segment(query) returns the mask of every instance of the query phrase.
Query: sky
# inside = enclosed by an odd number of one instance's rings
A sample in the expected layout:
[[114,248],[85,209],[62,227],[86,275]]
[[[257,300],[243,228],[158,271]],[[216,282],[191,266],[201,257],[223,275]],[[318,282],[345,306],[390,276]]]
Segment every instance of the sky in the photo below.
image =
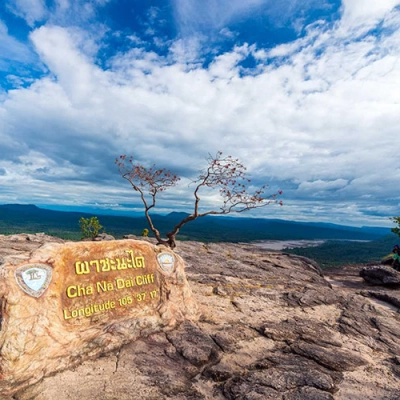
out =
[[[134,213],[142,210],[140,199],[119,173],[114,161],[121,154],[133,155],[140,165],[166,167],[181,176],[180,184],[158,198],[157,212],[191,211],[193,206],[193,181],[206,164],[207,155],[219,152],[239,158],[247,168],[251,191],[266,183],[272,193],[283,189],[283,206],[272,205],[249,212],[247,216],[336,223],[345,225],[393,226],[389,218],[400,213],[400,0],[203,0],[1,0],[0,5],[0,204],[32,204],[55,209],[105,211]],[[218,190],[202,194],[201,201],[204,210],[218,209]]]

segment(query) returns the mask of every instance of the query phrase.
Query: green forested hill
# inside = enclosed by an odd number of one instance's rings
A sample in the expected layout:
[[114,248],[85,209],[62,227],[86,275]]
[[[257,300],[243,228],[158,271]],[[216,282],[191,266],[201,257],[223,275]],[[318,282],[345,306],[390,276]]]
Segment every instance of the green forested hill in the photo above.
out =
[[[284,250],[290,253],[306,256],[317,261],[322,267],[337,266],[352,263],[365,263],[379,260],[390,252],[394,244],[400,241],[396,235],[389,235],[390,228],[359,228],[322,223],[303,223],[269,219],[222,217],[204,217],[185,225],[178,235],[178,240],[194,240],[208,242],[226,241],[231,242],[248,242],[258,240],[300,240],[323,239],[328,241],[317,247],[298,248]],[[44,209],[31,205],[0,205],[0,234],[29,233],[43,232],[47,234],[70,240],[79,240],[81,236],[79,225],[80,217],[88,218],[94,215],[77,212],[63,212]],[[133,218],[129,217],[98,215],[99,221],[105,228],[106,232],[118,238],[128,234],[140,235],[144,228],[148,228],[147,222],[144,217]],[[164,234],[188,214],[174,212],[166,216],[154,215],[153,220],[156,227]],[[369,242],[342,241],[345,240],[369,240]]]
[[[385,228],[359,228],[330,224],[306,223],[294,222],[272,219],[220,217],[209,216],[191,222],[183,227],[178,235],[178,240],[195,240],[209,242],[221,241],[242,242],[257,240],[290,240],[313,239],[348,239],[371,240],[376,239],[391,231]],[[85,213],[56,211],[39,208],[33,205],[0,205],[0,234],[44,232],[48,234],[74,240],[80,240],[79,218],[83,217],[87,218],[94,215]],[[144,228],[148,228],[147,220],[143,217],[135,218],[119,216],[112,216],[98,215],[99,220],[107,232],[119,238],[127,234],[133,234],[140,235]],[[166,216],[154,215],[153,222],[163,235],[184,217],[184,213],[172,213]]]

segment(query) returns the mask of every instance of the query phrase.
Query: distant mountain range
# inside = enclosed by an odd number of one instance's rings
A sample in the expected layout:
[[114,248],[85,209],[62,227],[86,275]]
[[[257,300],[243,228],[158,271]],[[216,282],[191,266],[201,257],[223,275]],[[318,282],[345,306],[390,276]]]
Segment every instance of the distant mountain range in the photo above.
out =
[[[326,223],[312,223],[296,222],[274,219],[248,218],[237,218],[230,216],[207,216],[191,222],[184,226],[178,235],[178,240],[221,241],[240,242],[259,240],[343,239],[352,240],[374,240],[390,233],[390,228],[364,227],[360,228]],[[80,239],[79,221],[81,217],[87,218],[96,215],[80,212],[57,211],[40,208],[34,205],[5,204],[0,206],[0,234],[43,232],[68,239]],[[145,217],[134,217],[97,215],[101,224],[105,227],[105,231],[119,238],[127,234],[133,234],[140,235],[144,228],[149,228]],[[155,226],[164,234],[172,229],[175,224],[189,214],[178,212],[173,212],[165,216],[157,215],[152,216]]]

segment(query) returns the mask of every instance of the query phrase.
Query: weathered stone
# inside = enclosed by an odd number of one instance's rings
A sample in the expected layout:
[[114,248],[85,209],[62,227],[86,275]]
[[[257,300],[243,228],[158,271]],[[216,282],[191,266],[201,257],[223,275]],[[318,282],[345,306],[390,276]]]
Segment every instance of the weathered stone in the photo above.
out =
[[369,266],[362,268],[360,272],[360,276],[368,282],[372,284],[379,285],[400,285],[400,273],[391,267],[383,265],[376,266]]
[[230,380],[223,388],[223,392],[224,396],[228,399],[255,400],[278,400],[282,399],[282,395],[276,390],[271,387],[260,385],[254,385],[254,382],[250,381],[245,378],[241,377],[237,377]]
[[324,392],[313,387],[311,387],[305,386],[298,389],[291,393],[286,394],[284,395],[282,400],[334,400],[334,398],[331,393]]
[[362,291],[361,294],[363,295],[372,297],[381,300],[398,308],[400,308],[400,293],[388,292],[367,291]]
[[387,345],[392,354],[400,356],[400,321],[390,319],[389,321],[381,316],[377,316],[372,318],[371,319],[371,323],[378,329],[379,333],[378,335],[381,342]]
[[337,371],[351,371],[359,367],[367,364],[367,361],[360,356],[353,352],[341,350],[337,348],[333,349],[303,342],[297,342],[290,347],[296,353],[314,360],[318,363],[330,369]]
[[298,373],[299,371],[316,376],[320,376],[323,383],[324,382],[328,382],[328,384],[313,385],[316,387],[323,388],[328,391],[333,393],[337,391],[338,389],[337,385],[343,380],[343,373],[329,369],[313,360],[294,353],[289,352],[290,348],[284,348],[283,352],[277,351],[271,354],[268,354],[266,358],[258,361],[249,367],[249,369],[267,369],[272,367],[279,368],[288,372]]
[[272,323],[262,325],[259,330],[263,335],[276,341],[284,341],[288,343],[292,343],[298,340],[302,340],[306,342],[319,344],[320,345],[330,345],[340,347],[342,344],[337,333],[330,329],[325,325],[321,323],[317,323],[314,321],[296,317],[290,320],[286,320],[276,324]]
[[400,378],[400,357],[397,356],[390,359],[391,364],[391,368],[394,374],[399,378]]
[[299,363],[305,368],[300,368],[295,361],[299,361],[299,357],[292,359],[293,364],[287,364],[272,366],[272,362],[265,359],[262,368],[260,363],[252,364],[252,368],[258,367],[254,370],[250,370],[243,376],[238,376],[228,381],[224,386],[224,393],[228,398],[239,399],[258,398],[257,395],[261,395],[272,396],[267,398],[274,398],[278,399],[291,398],[291,396],[298,396],[302,393],[300,388],[314,388],[316,391],[308,391],[308,393],[314,393],[319,395],[323,398],[329,399],[333,398],[329,392],[335,391],[335,386],[334,381],[330,375],[322,371],[319,366],[311,361],[305,360]]
[[351,334],[357,337],[369,336],[372,337],[376,335],[377,331],[370,318],[376,315],[374,306],[362,297],[354,295],[349,295],[345,303],[339,321],[339,325],[342,332],[347,334]]
[[184,330],[174,331],[167,333],[167,338],[182,356],[192,364],[199,367],[211,362],[215,362],[218,358],[219,350],[212,338],[206,334],[194,324],[186,320],[183,325]]
[[117,348],[130,341],[163,330],[170,330],[186,318],[195,318],[196,306],[185,276],[183,260],[171,250],[142,241],[125,240],[108,242],[48,243],[35,251],[21,265],[19,258],[8,257],[6,263],[1,266],[0,292],[2,325],[0,335],[1,356],[0,365],[2,376],[0,392],[7,394],[39,380],[44,376],[77,364],[88,358],[94,357]]
[[286,299],[288,305],[295,307],[302,306],[313,306],[323,304],[327,305],[336,303],[339,301],[338,294],[334,290],[329,287],[312,287],[308,286],[297,291],[292,291],[284,295]]
[[220,363],[216,365],[212,365],[204,370],[202,374],[204,377],[211,378],[213,381],[218,382],[223,382],[235,375],[235,372],[231,366],[226,364],[224,364]]
[[273,367],[268,369],[251,373],[247,379],[248,379],[256,384],[271,387],[280,392],[287,391],[297,387],[308,386],[313,386],[327,391],[333,389],[333,382],[329,375],[323,374],[316,370],[298,371],[295,367],[290,370],[277,367]]
[[106,241],[115,240],[115,237],[109,234],[103,233],[99,233],[94,239],[94,241]]
[[237,342],[240,338],[240,334],[241,333],[236,330],[230,334],[229,329],[228,331],[224,331],[218,332],[211,336],[214,341],[222,351],[227,353],[235,351],[237,347]]
[[[400,331],[397,307],[390,299],[399,296],[395,287],[371,286],[359,276],[360,266],[348,266],[323,273],[329,277],[329,283],[308,261],[276,252],[263,251],[250,244],[180,242],[175,252],[185,260],[187,276],[199,307],[200,319],[194,323],[183,323],[171,333],[162,332],[140,338],[100,358],[88,360],[73,368],[45,378],[40,382],[18,392],[6,400],[69,400],[73,399],[98,400],[129,400],[137,398],[145,400],[229,399],[318,400],[345,400],[357,397],[364,400],[388,399],[396,400],[400,391],[399,364],[396,345]],[[33,240],[0,238],[0,256],[18,258],[20,264],[40,245],[51,238],[32,235]],[[363,364],[344,371],[331,369],[329,354],[339,353],[341,360],[353,360],[354,355],[364,358]],[[383,297],[365,295],[372,290]],[[145,238],[145,242],[155,244],[154,239]],[[323,355],[316,354],[317,349],[323,351]],[[194,354],[198,345],[200,355]]]
[[[396,319],[390,318],[387,323],[384,322],[388,315],[382,314],[381,310],[367,300],[360,296],[353,295],[348,297],[341,315],[339,319],[339,326],[341,331],[346,334],[351,335],[356,338],[359,342],[364,344],[374,350],[383,352],[389,350],[393,354],[400,354],[400,346],[395,332],[400,331],[400,324]],[[391,327],[388,329],[386,324],[391,324]],[[368,294],[368,292],[362,291],[363,295]]]

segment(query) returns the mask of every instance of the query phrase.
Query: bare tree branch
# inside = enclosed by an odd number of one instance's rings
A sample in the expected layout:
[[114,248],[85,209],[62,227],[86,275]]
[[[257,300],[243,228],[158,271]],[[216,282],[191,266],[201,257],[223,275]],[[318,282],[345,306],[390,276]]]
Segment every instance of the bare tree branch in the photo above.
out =
[[[214,156],[210,155],[206,158],[208,166],[193,183],[196,185],[193,192],[194,198],[194,206],[193,213],[181,220],[172,230],[166,234],[168,240],[163,240],[159,232],[154,226],[149,213],[150,208],[155,207],[157,194],[164,191],[170,187],[175,186],[180,179],[177,175],[166,169],[156,169],[154,164],[150,169],[138,164],[134,165],[132,157],[122,156],[116,159],[116,163],[123,178],[129,181],[134,190],[139,192],[142,201],[145,208],[145,214],[150,227],[159,243],[167,245],[173,249],[176,245],[176,236],[183,225],[200,217],[208,215],[222,215],[235,212],[240,213],[253,209],[263,207],[273,203],[283,204],[277,200],[277,196],[282,194],[282,191],[266,196],[266,184],[252,194],[249,193],[246,185],[251,182],[246,176],[246,168],[239,160],[229,156],[224,156],[220,151]],[[201,188],[218,188],[222,201],[222,205],[219,210],[199,211]],[[150,203],[145,197],[150,195]]]

